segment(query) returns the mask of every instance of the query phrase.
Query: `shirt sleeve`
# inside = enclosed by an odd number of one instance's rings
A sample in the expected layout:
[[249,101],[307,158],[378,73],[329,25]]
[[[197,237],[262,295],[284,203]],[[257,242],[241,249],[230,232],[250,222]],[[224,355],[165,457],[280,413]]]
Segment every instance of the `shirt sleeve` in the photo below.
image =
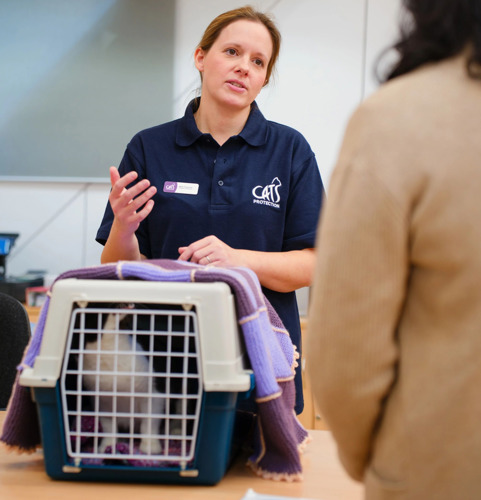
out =
[[315,246],[318,221],[321,209],[324,193],[324,189],[316,159],[314,154],[306,142],[306,146],[309,150],[308,158],[303,161],[299,166],[292,169],[286,215],[286,221],[284,233],[283,251],[298,250],[306,248],[312,248]]

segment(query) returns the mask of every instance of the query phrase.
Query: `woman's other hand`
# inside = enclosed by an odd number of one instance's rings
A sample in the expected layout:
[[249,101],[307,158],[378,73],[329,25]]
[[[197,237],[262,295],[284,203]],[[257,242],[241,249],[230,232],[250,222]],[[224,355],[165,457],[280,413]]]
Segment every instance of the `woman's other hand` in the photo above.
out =
[[241,256],[241,252],[229,246],[215,236],[211,235],[194,242],[188,246],[179,248],[179,260],[188,261],[204,265],[231,266],[240,266],[244,265]]
[[276,252],[266,252],[242,249],[235,249],[229,246],[215,236],[211,235],[196,241],[185,247],[179,248],[179,260],[189,261],[203,265],[245,267],[255,272],[261,284],[269,289],[280,292],[291,292],[305,286],[310,286],[315,264],[315,254],[314,249],[310,248],[299,250]]

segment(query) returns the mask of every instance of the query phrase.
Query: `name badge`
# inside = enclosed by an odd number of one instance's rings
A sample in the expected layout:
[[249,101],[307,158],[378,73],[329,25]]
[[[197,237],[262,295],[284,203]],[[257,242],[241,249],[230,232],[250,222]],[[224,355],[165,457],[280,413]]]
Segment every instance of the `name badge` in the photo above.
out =
[[164,181],[163,191],[167,193],[183,194],[194,195],[198,195],[199,184],[195,183],[191,183],[168,181]]

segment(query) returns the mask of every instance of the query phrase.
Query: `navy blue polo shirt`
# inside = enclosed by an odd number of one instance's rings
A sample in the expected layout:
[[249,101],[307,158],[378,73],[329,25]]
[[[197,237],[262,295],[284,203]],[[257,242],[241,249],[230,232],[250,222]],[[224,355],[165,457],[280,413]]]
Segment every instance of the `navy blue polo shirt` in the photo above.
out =
[[[179,258],[178,248],[212,234],[233,248],[273,252],[295,250],[314,247],[317,226],[323,195],[323,187],[314,154],[304,137],[292,128],[266,120],[255,103],[244,128],[240,134],[232,137],[221,146],[208,134],[200,133],[194,118],[194,102],[190,102],[182,118],[141,131],[129,143],[119,168],[120,176],[134,169],[139,175],[139,179],[148,178],[157,189],[153,211],[141,224],[136,234],[139,242],[140,252],[148,258]],[[295,293],[281,293],[263,289],[265,293],[287,328],[295,345],[301,352],[299,316]],[[109,202],[96,237],[98,242],[105,245],[113,220],[113,215]],[[302,411],[303,404],[300,366],[296,374],[296,412]]]

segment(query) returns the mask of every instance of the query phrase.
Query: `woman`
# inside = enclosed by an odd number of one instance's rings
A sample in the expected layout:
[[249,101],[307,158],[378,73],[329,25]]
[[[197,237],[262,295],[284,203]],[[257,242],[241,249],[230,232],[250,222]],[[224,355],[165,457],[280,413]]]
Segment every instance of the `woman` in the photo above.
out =
[[400,56],[383,86],[356,111],[349,124],[331,183],[320,229],[318,255],[309,320],[309,357],[307,365],[316,399],[338,445],[341,460],[352,477],[366,484],[366,499],[481,499],[481,362],[481,224],[481,142],[478,137],[481,113],[481,0],[404,0],[407,21],[397,48]]
[[[254,100],[270,79],[279,54],[280,35],[271,18],[247,6],[221,14],[209,26],[194,54],[195,64],[201,76],[201,96],[190,103],[183,118],[140,132],[131,140],[118,171],[113,166],[110,170],[112,187],[105,215],[96,240],[105,245],[101,262],[158,258],[187,260],[204,265],[249,267],[256,273],[266,295],[280,316],[300,353],[300,329],[295,290],[310,284],[315,259],[313,250],[323,188],[314,154],[304,138],[293,129],[265,120]],[[303,406],[300,369],[296,373],[296,412],[301,413]]]

